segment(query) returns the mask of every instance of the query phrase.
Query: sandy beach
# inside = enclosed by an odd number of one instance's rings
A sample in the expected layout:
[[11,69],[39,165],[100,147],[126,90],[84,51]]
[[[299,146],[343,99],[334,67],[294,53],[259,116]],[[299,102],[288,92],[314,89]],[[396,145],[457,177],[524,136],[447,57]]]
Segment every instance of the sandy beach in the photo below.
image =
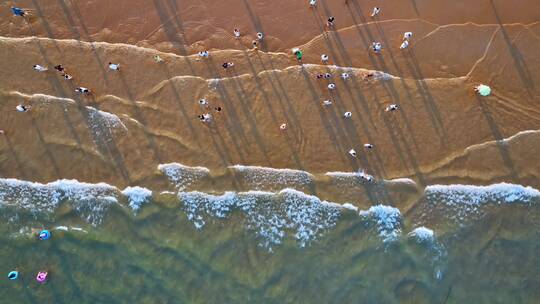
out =
[[[336,171],[353,172],[361,168],[380,179],[411,178],[420,184],[451,183],[485,184],[503,181],[539,187],[540,111],[537,107],[539,98],[540,60],[536,53],[540,46],[539,2],[535,1],[404,1],[380,1],[381,15],[371,19],[372,1],[326,1],[311,9],[304,3],[253,1],[210,2],[140,1],[48,1],[17,1],[17,5],[31,10],[27,20],[10,15],[7,1],[3,6],[0,27],[1,128],[6,132],[0,141],[0,171],[3,176],[43,182],[72,177],[87,182],[105,182],[119,186],[156,182],[157,165],[172,162],[209,168],[218,174],[233,164],[304,170],[314,174]],[[490,84],[494,94],[480,98],[472,89],[478,83]],[[196,116],[222,106],[210,124],[201,123]],[[399,50],[404,31],[414,32],[410,48]],[[258,30],[266,35],[258,51],[249,50]],[[52,69],[60,63],[74,79],[67,81]],[[368,51],[372,40],[384,44],[381,55]],[[92,96],[83,96],[73,91],[78,85],[92,89]],[[305,54],[301,65],[290,52],[298,46]],[[17,113],[14,106],[23,103],[32,107],[28,113]],[[336,18],[335,26],[328,31],[324,22],[330,14]],[[399,104],[400,110],[389,114],[383,109],[390,104]],[[315,79],[316,73],[332,72],[332,79]],[[108,62],[120,63],[121,71],[108,71]],[[37,63],[50,69],[42,74],[31,67]],[[202,98],[209,100],[209,109],[201,108],[197,101]],[[198,58],[197,51],[210,50],[210,58]],[[322,53],[330,55],[326,66],[319,60]],[[234,68],[223,70],[222,62],[234,62]],[[235,40],[232,29],[238,28],[243,35]],[[352,76],[345,81],[337,77],[345,71]],[[355,159],[347,153],[351,148],[359,152]],[[321,104],[327,98],[334,102],[329,108]],[[364,143],[373,143],[375,149],[364,150]],[[159,55],[166,62],[156,63],[152,56]],[[327,83],[336,83],[336,90],[328,91]],[[346,110],[352,113],[351,119],[341,118]],[[374,80],[363,80],[367,73],[375,75]],[[285,131],[278,129],[282,123],[288,124]]]

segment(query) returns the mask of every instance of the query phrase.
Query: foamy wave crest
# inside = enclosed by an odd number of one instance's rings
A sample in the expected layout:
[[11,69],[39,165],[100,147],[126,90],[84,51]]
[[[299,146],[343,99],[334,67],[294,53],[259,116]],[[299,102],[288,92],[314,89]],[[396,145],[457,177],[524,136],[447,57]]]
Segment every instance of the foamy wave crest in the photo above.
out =
[[418,227],[413,230],[408,235],[410,238],[415,240],[420,243],[430,243],[434,242],[435,238],[433,230],[430,229],[422,226],[423,227]]
[[443,274],[446,267],[445,256],[446,258],[446,251],[444,247],[441,243],[437,241],[435,234],[431,229],[422,226],[416,228],[410,232],[408,234],[409,239],[413,241],[422,247],[424,251],[424,258],[428,260],[433,267],[433,274],[434,278],[438,280],[442,279]]
[[131,207],[134,212],[137,212],[143,204],[148,202],[151,199],[152,195],[152,191],[148,190],[148,189],[136,186],[134,187],[129,187],[125,188],[122,192],[122,194],[128,198],[128,203],[130,208]]
[[301,187],[306,187],[313,183],[314,177],[313,175],[305,171],[289,169],[279,169],[255,166],[234,165],[229,167],[242,181],[245,185],[253,189],[260,190],[276,191],[284,188]]
[[105,183],[91,184],[75,181],[77,180],[60,180],[45,184],[14,179],[0,179],[0,207],[16,210],[26,210],[36,217],[40,214],[53,213],[63,201],[69,202],[72,209],[84,219],[88,222],[94,225],[100,224],[105,213],[111,205],[118,203],[117,197],[118,195],[116,188]]
[[519,185],[504,183],[500,183],[487,186],[457,185],[434,185],[426,187],[426,197],[431,201],[437,201],[449,205],[461,204],[474,205],[484,204],[489,202],[499,204],[504,203],[509,204],[514,203],[529,204],[536,202],[540,199],[540,191],[530,187],[526,187]]
[[344,208],[338,204],[322,201],[318,198],[293,189],[285,189],[277,193],[254,191],[237,193],[233,192],[227,192],[219,196],[198,192],[182,192],[178,194],[188,218],[199,229],[203,227],[209,217],[220,218],[225,218],[234,210],[240,210],[245,217],[247,229],[254,231],[261,240],[260,245],[269,249],[276,245],[281,244],[286,235],[286,231],[293,231],[293,236],[298,242],[300,246],[304,247],[335,225]]
[[169,163],[167,164],[161,164],[157,167],[162,173],[166,175],[169,180],[174,184],[177,189],[181,191],[184,190],[191,185],[205,178],[209,177],[210,173],[210,169],[203,167],[191,167],[187,166],[177,163]]
[[368,225],[374,227],[377,231],[380,237],[385,243],[392,242],[398,240],[401,234],[402,221],[402,217],[400,212],[397,208],[389,206],[383,205],[377,205],[371,207],[367,210],[360,211],[359,215],[365,219]]
[[360,171],[356,172],[326,172],[325,175],[333,179],[334,184],[340,187],[347,187],[368,184],[375,182],[374,176],[368,174],[364,171]]

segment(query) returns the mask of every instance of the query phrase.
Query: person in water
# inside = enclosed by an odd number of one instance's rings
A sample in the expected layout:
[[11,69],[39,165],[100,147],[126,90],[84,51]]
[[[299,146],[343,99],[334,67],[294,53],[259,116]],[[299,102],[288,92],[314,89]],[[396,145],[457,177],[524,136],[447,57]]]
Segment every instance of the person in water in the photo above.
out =
[[51,234],[49,230],[47,230],[45,229],[41,231],[38,236],[39,240],[49,240],[51,238]]
[[18,278],[19,274],[20,273],[16,270],[15,270],[8,272],[8,279],[12,280],[16,280]]
[[48,272],[46,271],[40,271],[36,276],[36,280],[37,282],[42,284],[47,282],[48,278]]

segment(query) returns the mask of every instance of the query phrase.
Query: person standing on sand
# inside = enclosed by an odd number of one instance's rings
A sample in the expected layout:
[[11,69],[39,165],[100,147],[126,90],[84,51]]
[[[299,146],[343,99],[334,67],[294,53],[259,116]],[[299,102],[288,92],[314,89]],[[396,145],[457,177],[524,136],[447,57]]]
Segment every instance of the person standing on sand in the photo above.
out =
[[263,36],[264,37],[262,32],[258,32],[256,35],[258,40],[261,41],[263,40]]
[[205,99],[203,98],[198,101],[199,105],[200,105],[205,108],[208,106],[208,101]]
[[325,73],[323,76],[324,79],[328,79],[332,77],[333,76],[329,73]]
[[294,54],[296,57],[297,61],[301,63],[302,62],[303,52],[299,49],[297,49],[294,53]]
[[379,42],[372,42],[372,46],[371,47],[374,52],[374,53],[379,54],[381,52],[382,48],[382,44]]
[[34,69],[39,72],[44,72],[48,71],[48,68],[46,68],[38,64],[37,64],[33,66]]
[[330,16],[327,20],[327,25],[329,28],[334,26],[335,18],[332,16]]
[[343,114],[343,118],[351,118],[352,117],[352,113],[347,111],[348,112],[346,112]]
[[233,33],[235,37],[235,38],[239,38],[240,36],[241,35],[239,30],[235,28],[233,32]]
[[60,76],[64,77],[65,80],[72,80],[73,78],[72,76],[65,73]]
[[399,109],[399,105],[395,104],[390,104],[392,105],[387,106],[385,109],[386,112],[390,112],[395,111],[398,109]]
[[287,125],[288,124],[284,123],[282,124],[281,124],[279,128],[283,131],[287,129]]
[[329,85],[327,86],[330,91],[331,89],[331,91],[335,89],[335,84],[333,83],[329,83],[331,84],[327,84]]
[[373,18],[379,14],[381,9],[378,7],[374,7],[372,11],[371,17]]
[[327,107],[333,104],[334,103],[330,100],[324,100],[323,103],[323,105]]
[[29,111],[31,107],[30,106],[26,106],[22,104],[20,104],[16,106],[16,110],[19,112],[25,112]]
[[91,95],[91,91],[87,88],[83,87],[79,87],[75,89],[75,92],[89,95],[90,93]]
[[204,58],[208,58],[209,56],[209,52],[205,50],[206,51],[200,51],[198,54],[199,57]]
[[372,144],[366,143],[365,145],[364,143],[364,148],[368,149],[372,149],[374,146]]
[[321,60],[323,64],[327,64],[329,59],[329,56],[326,54],[322,54],[321,56]]
[[120,69],[120,64],[114,64],[116,63],[109,62],[109,65],[108,66],[110,70],[115,71],[119,71]]
[[409,46],[409,42],[408,40],[404,40],[401,45],[400,48],[400,49],[404,49],[408,47]]
[[156,63],[161,63],[165,61],[157,54],[153,56],[153,58]]
[[226,62],[222,64],[222,66],[225,70],[226,69],[230,67],[233,67],[234,65],[234,63],[230,62]]
[[412,32],[405,32],[403,36],[403,40],[410,40],[412,38],[413,34]]
[[12,6],[11,9],[12,13],[16,16],[23,17],[25,17],[27,14],[26,10],[21,8],[15,7]]
[[65,70],[63,66],[61,65],[57,65],[53,68],[59,72],[64,72]]
[[312,8],[316,7],[317,3],[317,0],[310,0],[309,2],[310,8]]
[[348,153],[353,157],[355,158],[357,157],[357,153],[354,149],[350,149]]
[[345,73],[343,73],[339,76],[344,80],[348,79],[350,76],[349,74],[344,72]]
[[252,46],[254,51],[257,51],[258,49],[258,41],[256,40],[252,40]]

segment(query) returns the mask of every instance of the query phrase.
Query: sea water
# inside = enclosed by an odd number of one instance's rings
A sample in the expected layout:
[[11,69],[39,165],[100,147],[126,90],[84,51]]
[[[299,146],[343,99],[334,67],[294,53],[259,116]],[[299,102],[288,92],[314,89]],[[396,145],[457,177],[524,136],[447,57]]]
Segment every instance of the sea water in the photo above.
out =
[[[186,190],[189,183],[195,183],[209,174],[208,170],[190,168],[178,164],[159,167],[173,184],[173,191],[162,191],[135,186],[121,190],[106,184],[91,184],[70,180],[62,180],[46,184],[0,178],[0,271],[6,275],[0,282],[1,303],[536,303],[540,297],[540,256],[540,194],[536,189],[510,184],[499,184],[488,186],[445,185],[429,186],[420,200],[405,213],[389,203],[382,201],[368,208],[359,208],[356,201],[335,203],[295,189],[312,182],[313,176],[299,172],[263,170],[261,177],[257,175],[254,167],[234,167],[257,189],[271,189],[264,184],[284,186],[293,181],[301,186],[269,191],[257,190],[216,193]],[[49,271],[51,279],[45,284],[38,284],[33,277],[41,270]],[[52,239],[40,242],[35,235],[43,227],[52,230]],[[15,281],[7,280],[8,271],[17,269],[21,277]]]

